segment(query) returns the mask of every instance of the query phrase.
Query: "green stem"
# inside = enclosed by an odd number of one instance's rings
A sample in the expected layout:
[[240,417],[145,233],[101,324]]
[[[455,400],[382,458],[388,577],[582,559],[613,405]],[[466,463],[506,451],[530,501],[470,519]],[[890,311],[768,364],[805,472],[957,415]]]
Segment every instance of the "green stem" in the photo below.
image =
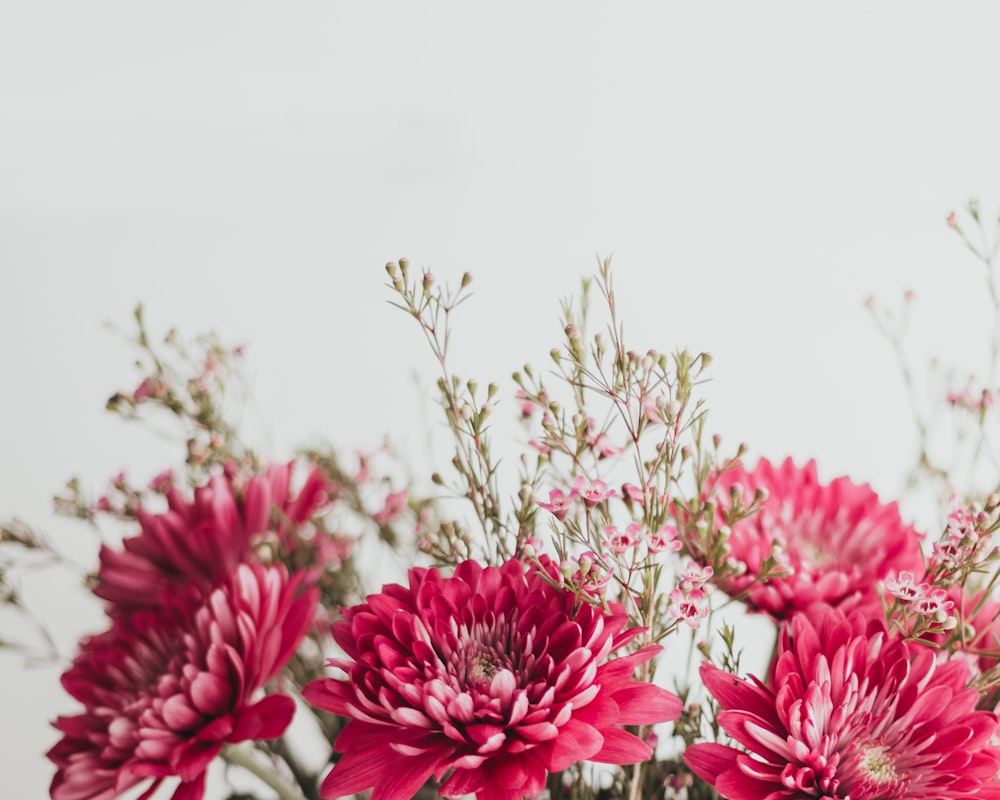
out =
[[228,764],[235,765],[243,768],[255,776],[276,792],[280,800],[304,800],[303,795],[294,787],[290,785],[271,767],[262,763],[254,757],[251,750],[240,746],[228,745],[223,748],[222,757]]

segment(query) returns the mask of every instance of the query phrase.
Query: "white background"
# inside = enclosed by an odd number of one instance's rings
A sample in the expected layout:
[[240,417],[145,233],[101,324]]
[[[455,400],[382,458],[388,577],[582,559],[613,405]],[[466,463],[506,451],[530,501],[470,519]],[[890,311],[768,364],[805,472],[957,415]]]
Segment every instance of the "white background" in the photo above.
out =
[[[625,334],[637,349],[687,347],[714,353],[711,424],[732,444],[746,439],[757,454],[818,458],[823,478],[848,474],[892,496],[913,456],[913,429],[893,356],[861,307],[870,292],[894,302],[906,287],[918,292],[913,341],[918,358],[937,352],[971,368],[981,363],[989,310],[978,268],[943,222],[948,212],[974,195],[996,204],[1000,174],[997,97],[1000,11],[994,3],[606,3],[168,3],[3,3],[0,9],[0,515],[27,518],[93,567],[97,547],[86,531],[51,518],[49,498],[74,473],[95,491],[119,468],[145,478],[167,465],[173,452],[102,412],[107,395],[135,386],[129,351],[102,324],[127,327],[132,306],[142,300],[153,330],[218,331],[229,341],[248,343],[254,422],[278,457],[320,436],[348,448],[371,446],[387,431],[423,470],[429,393],[414,388],[414,369],[426,386],[432,364],[411,323],[386,304],[384,263],[404,255],[444,280],[472,271],[477,295],[459,319],[458,370],[512,390],[508,375],[527,360],[542,366],[559,338],[558,304],[602,256],[613,255]],[[0,657],[0,764],[6,797],[43,797],[52,772],[41,753],[56,740],[47,721],[75,707],[58,686],[58,668],[27,670],[18,658]],[[24,589],[54,626],[65,651],[101,618],[64,575],[32,575]]]

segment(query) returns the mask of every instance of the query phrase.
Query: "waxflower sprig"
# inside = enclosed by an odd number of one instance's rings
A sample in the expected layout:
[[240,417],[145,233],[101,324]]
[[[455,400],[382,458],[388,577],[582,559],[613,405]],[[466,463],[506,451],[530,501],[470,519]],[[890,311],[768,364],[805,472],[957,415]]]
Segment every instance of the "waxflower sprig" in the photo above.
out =
[[[707,486],[721,473],[737,464],[739,456],[721,457],[719,436],[706,446],[704,403],[697,393],[711,356],[680,351],[669,356],[653,350],[635,351],[625,346],[608,262],[603,262],[594,280],[584,280],[580,303],[562,302],[563,345],[550,351],[554,372],[543,374],[528,364],[514,374],[518,412],[529,434],[528,449],[520,454],[520,487],[512,511],[502,512],[498,472],[491,455],[488,419],[500,390],[491,382],[485,404],[476,403],[476,381],[462,381],[450,371],[447,358],[451,313],[468,296],[439,286],[428,271],[412,279],[407,260],[386,265],[392,287],[402,301],[394,304],[418,321],[442,372],[437,386],[456,450],[452,463],[458,481],[447,481],[435,473],[434,481],[470,501],[487,542],[484,552],[488,559],[515,553],[557,591],[568,593],[577,607],[622,608],[642,633],[639,643],[660,642],[683,627],[694,630],[703,625],[711,610],[712,572],[728,573],[727,528],[757,511],[754,501],[731,503],[720,511]],[[426,536],[423,549],[444,564],[465,564],[470,551],[469,529],[458,520],[448,520]],[[616,774],[623,796],[640,796],[651,775],[678,777],[684,768],[672,761],[666,772],[652,765],[644,774],[641,763]],[[569,785],[572,797],[588,797],[590,779],[578,763],[556,784],[549,782],[549,791],[556,797]],[[591,339],[589,294],[596,284],[608,315],[607,327]],[[637,667],[640,681],[652,683],[655,663],[647,660]],[[685,554],[701,557],[685,563],[680,552],[690,542]],[[686,526],[695,536],[686,540],[679,528]],[[472,281],[466,274],[462,290]]]
[[[511,542],[509,521],[503,513],[497,475],[497,465],[492,456],[488,421],[493,411],[498,385],[490,382],[483,400],[476,379],[463,380],[451,371],[447,357],[451,334],[451,315],[470,295],[467,290],[472,281],[471,273],[465,273],[456,292],[440,286],[428,270],[411,279],[408,259],[386,264],[391,286],[401,302],[390,301],[393,305],[407,312],[417,321],[434,355],[441,373],[437,383],[439,397],[455,446],[452,463],[459,482],[448,484],[451,491],[471,502],[479,527],[484,533],[487,559],[501,561],[510,557],[517,548],[516,540]],[[439,547],[440,537],[435,541],[428,539],[425,549],[452,563],[473,554],[470,538],[459,521],[450,521],[444,548]],[[437,472],[431,477],[434,483],[445,486],[445,479]]]
[[[151,335],[140,306],[135,312],[138,378],[135,390],[113,394],[106,409],[180,443],[178,462],[143,483],[119,472],[94,496],[75,478],[55,501],[58,512],[87,522],[102,539],[98,566],[85,583],[106,610],[107,629],[80,641],[75,658],[61,680],[79,708],[53,722],[61,737],[47,754],[57,768],[50,791],[54,799],[115,796],[140,784],[148,797],[163,784],[172,785],[173,800],[199,800],[212,762],[220,761],[257,777],[283,800],[318,800],[320,768],[303,760],[286,733],[301,687],[324,674],[332,621],[341,606],[360,598],[364,569],[355,569],[354,552],[359,539],[373,534],[393,548],[412,542],[414,525],[437,514],[434,505],[399,486],[399,471],[388,448],[348,457],[327,445],[278,462],[260,456],[235,421],[232,387],[239,384],[242,347],[230,348],[212,334],[187,343],[173,330],[161,340]],[[65,561],[56,545],[18,519],[0,524],[0,586],[4,603],[34,623],[41,648],[3,639],[0,646],[61,659],[46,627],[20,601],[16,581],[28,568]],[[310,706],[319,732],[332,743],[345,720]],[[105,535],[109,529],[124,533],[124,539]]]
[[1000,488],[1000,424],[995,407],[1000,385],[1000,220],[984,212],[978,200],[970,200],[964,208],[947,215],[947,224],[978,264],[985,290],[969,297],[968,314],[989,323],[986,358],[978,375],[955,367],[949,357],[934,357],[926,370],[926,386],[919,380],[922,372],[910,359],[907,342],[917,298],[913,290],[906,290],[898,307],[883,305],[870,296],[865,303],[876,326],[892,347],[909,400],[917,435],[917,456],[908,478],[913,491],[934,490],[941,505],[946,508],[953,495],[968,504]]

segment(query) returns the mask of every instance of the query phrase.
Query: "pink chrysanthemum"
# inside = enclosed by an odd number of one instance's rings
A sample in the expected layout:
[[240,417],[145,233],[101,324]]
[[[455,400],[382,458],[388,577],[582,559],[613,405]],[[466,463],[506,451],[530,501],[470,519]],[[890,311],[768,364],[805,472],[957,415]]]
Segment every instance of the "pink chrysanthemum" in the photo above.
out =
[[336,798],[373,788],[372,800],[409,800],[431,776],[444,781],[440,794],[450,798],[474,793],[480,800],[515,800],[542,792],[547,771],[559,771],[582,759],[618,764],[635,763],[651,756],[651,747],[621,728],[676,719],[682,704],[676,696],[649,683],[631,679],[636,666],[652,658],[660,648],[654,645],[607,662],[609,654],[635,638],[642,629],[623,630],[627,618],[587,604],[576,607],[571,593],[550,585],[540,574],[513,560],[495,569],[467,561],[459,565],[453,577],[444,579],[436,569],[410,569],[408,587],[392,585],[345,612],[345,619],[333,626],[334,637],[348,657],[329,662],[349,675],[345,680],[316,680],[305,688],[304,696],[319,708],[352,718],[334,744],[343,755],[323,782],[322,796]]
[[688,766],[730,800],[825,798],[868,800],[979,798],[985,800],[1000,799],[1000,784],[995,780],[1000,764],[1000,749],[991,742],[998,726],[995,714],[976,710],[977,692],[966,685],[970,673],[963,659],[937,663],[934,649],[889,635],[884,623],[855,611],[848,616],[828,606],[818,606],[793,618],[780,639],[772,687],[748,682],[705,663],[702,668],[703,682],[724,710],[718,716],[719,725],[747,751],[714,743],[694,744],[684,753]]
[[[721,505],[729,505],[732,491],[741,492],[747,506],[759,488],[767,493],[759,512],[734,525],[729,541],[730,557],[745,571],[720,583],[729,594],[748,590],[748,605],[782,619],[819,601],[847,609],[857,606],[879,607],[877,584],[882,579],[903,569],[922,574],[923,564],[920,552],[920,535],[901,520],[896,503],[882,504],[869,485],[858,486],[843,476],[826,485],[819,484],[813,460],[800,469],[788,458],[779,468],[762,458],[754,471],[730,470],[719,476],[714,489]],[[765,560],[771,552],[774,544],[783,574],[764,581],[758,580]]]
[[124,539],[121,551],[102,545],[95,594],[108,601],[108,612],[116,616],[158,606],[168,597],[182,592],[203,596],[232,575],[238,565],[251,559],[252,547],[262,534],[272,534],[280,544],[290,550],[297,546],[293,538],[297,527],[305,524],[329,498],[329,487],[319,470],[312,470],[297,495],[290,492],[291,464],[273,465],[265,475],[252,476],[242,491],[236,491],[228,476],[214,476],[207,485],[195,489],[193,499],[189,500],[174,486],[164,489],[169,510],[155,515],[140,508],[138,515],[141,531],[139,535]]
[[64,736],[47,754],[58,768],[50,789],[53,800],[107,800],[151,777],[147,798],[166,777],[181,777],[172,800],[199,800],[203,795],[205,770],[226,743],[280,737],[294,713],[294,700],[280,693],[257,697],[261,689],[291,657],[314,617],[318,590],[300,592],[300,580],[288,577],[283,567],[239,566],[232,578],[198,603],[169,603],[158,611],[145,610],[116,618],[110,631],[83,641],[80,653],[61,681],[66,690],[86,707],[82,714],[58,718],[54,725]]

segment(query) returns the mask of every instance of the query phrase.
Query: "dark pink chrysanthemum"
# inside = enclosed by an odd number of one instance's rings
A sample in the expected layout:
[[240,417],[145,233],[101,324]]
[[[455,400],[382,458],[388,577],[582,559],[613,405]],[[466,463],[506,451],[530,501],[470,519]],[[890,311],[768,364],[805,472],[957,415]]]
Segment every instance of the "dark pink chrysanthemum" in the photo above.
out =
[[703,683],[723,708],[717,722],[744,750],[713,743],[694,744],[684,753],[688,765],[729,800],[775,800],[799,798],[835,798],[869,800],[978,798],[992,800],[1000,799],[1000,784],[995,780],[1000,764],[1000,748],[991,743],[998,726],[995,714],[976,710],[978,692],[967,687],[969,672],[963,659],[938,663],[934,649],[890,635],[884,623],[855,611],[848,616],[828,606],[818,606],[793,617],[781,638],[772,686],[747,682],[705,663],[702,668]]
[[284,568],[240,565],[232,577],[196,604],[186,600],[116,618],[109,632],[85,640],[71,668],[61,677],[64,688],[85,707],[83,713],[58,719],[54,725],[64,736],[47,754],[58,768],[50,789],[53,800],[109,800],[147,778],[153,779],[150,794],[165,777],[180,776],[181,782],[173,795],[174,800],[201,800],[205,770],[227,742],[280,737],[293,715],[294,701],[281,693],[258,697],[261,689],[291,657],[314,617],[318,590],[300,591],[301,580],[288,577]]
[[[813,460],[800,469],[788,458],[779,468],[762,458],[754,471],[730,470],[719,476],[715,488],[719,504],[728,505],[731,491],[742,491],[745,504],[749,504],[758,488],[768,493],[759,512],[733,526],[729,540],[730,558],[746,570],[722,582],[721,588],[731,593],[748,590],[748,605],[782,619],[819,601],[846,609],[857,606],[879,607],[878,581],[903,569],[922,573],[923,564],[920,552],[920,534],[902,522],[896,503],[882,504],[869,485],[858,486],[845,476],[824,485],[819,483]],[[774,544],[784,574],[761,582],[758,577]]]
[[261,534],[271,533],[285,546],[292,546],[292,531],[309,519],[328,498],[328,485],[319,470],[312,470],[297,495],[289,490],[292,464],[273,465],[266,474],[252,477],[242,492],[236,492],[230,477],[214,476],[207,485],[196,488],[191,501],[175,487],[166,488],[167,512],[155,514],[140,509],[137,516],[142,530],[139,535],[124,539],[121,551],[102,545],[95,594],[108,601],[108,612],[117,615],[157,606],[168,596],[183,592],[204,595],[232,575],[238,564],[251,560],[252,546]]
[[640,629],[623,630],[627,617],[607,613],[593,605],[574,606],[573,595],[549,584],[537,573],[512,560],[495,569],[467,561],[459,565],[453,577],[444,579],[436,569],[410,569],[408,587],[392,585],[345,612],[345,619],[333,626],[334,637],[348,657],[329,662],[349,675],[346,680],[322,679],[308,685],[303,695],[319,708],[352,718],[334,744],[344,754],[322,784],[323,797],[340,797],[373,788],[372,800],[409,800],[431,776],[444,781],[441,794],[450,798],[473,793],[481,800],[515,800],[542,792],[548,771],[559,771],[582,759],[619,764],[635,763],[651,756],[651,748],[621,727],[675,720],[682,704],[676,696],[649,683],[631,679],[636,666],[651,659],[660,648],[654,645],[610,661],[606,657],[641,633]]

